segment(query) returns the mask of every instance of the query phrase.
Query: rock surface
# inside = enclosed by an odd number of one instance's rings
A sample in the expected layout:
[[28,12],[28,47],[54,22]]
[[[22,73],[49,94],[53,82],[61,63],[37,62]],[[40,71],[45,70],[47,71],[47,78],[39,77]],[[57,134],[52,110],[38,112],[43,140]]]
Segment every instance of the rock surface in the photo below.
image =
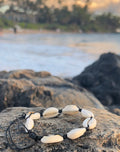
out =
[[4,71],[0,72],[0,111],[8,107],[12,107],[23,106],[27,107],[34,106],[48,107],[53,106],[64,106],[70,104],[75,104],[81,106],[89,106],[104,109],[104,108],[100,102],[91,94],[87,91],[81,87],[79,87],[66,80],[53,76],[48,72],[35,72],[31,70],[17,70],[15,71],[6,72]]
[[119,104],[120,106],[120,56],[112,53],[109,53],[101,55],[99,59],[91,65],[86,68],[85,69],[81,74],[73,78],[73,82],[78,84],[78,85],[83,87],[94,94],[103,104],[109,106],[107,105]]
[[[22,151],[27,152],[61,152],[59,151],[66,152],[119,152],[120,150],[120,116],[118,116],[107,111],[102,109],[99,109],[88,107],[85,108],[93,112],[97,121],[97,127],[91,131],[87,131],[86,134],[79,138],[75,140],[73,140],[65,139],[63,142],[54,144],[43,144],[39,141],[32,147]],[[47,119],[35,120],[35,132],[40,135],[47,134],[58,134],[62,135],[67,133],[70,130],[74,128],[81,127],[84,119],[80,115],[76,115],[70,116],[61,115],[60,117],[51,119]],[[30,108],[19,107],[16,107],[12,108],[8,108],[4,110],[0,113],[0,151],[7,152],[12,152],[12,150],[7,146],[4,132],[11,121],[15,119],[18,115],[24,112],[33,111],[38,111],[42,108],[38,107]],[[17,142],[18,136],[17,136],[14,141]],[[25,139],[31,142],[31,139],[27,138]],[[42,131],[44,130],[45,132]]]

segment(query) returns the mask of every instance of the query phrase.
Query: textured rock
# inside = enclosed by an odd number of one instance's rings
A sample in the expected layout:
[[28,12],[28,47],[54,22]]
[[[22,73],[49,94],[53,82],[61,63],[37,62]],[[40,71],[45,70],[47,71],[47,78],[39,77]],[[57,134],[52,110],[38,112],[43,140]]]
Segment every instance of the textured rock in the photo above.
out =
[[[107,111],[102,109],[97,109],[89,107],[84,107],[87,109],[93,112],[97,121],[97,125],[95,129],[88,131],[81,137],[77,139],[73,140],[66,139],[63,141],[59,143],[53,144],[44,144],[39,141],[32,147],[29,149],[24,150],[24,152],[54,152],[61,152],[59,151],[66,152],[119,152],[120,150],[120,116],[118,116]],[[65,134],[71,130],[75,128],[82,127],[82,123],[84,119],[79,115],[69,116],[61,115],[60,117],[52,119],[45,119],[35,120],[35,132],[40,135],[57,134],[61,135]],[[17,117],[20,114],[24,112],[33,111],[38,111],[42,108],[38,107],[30,108],[19,107],[15,107],[13,108],[8,108],[1,112],[0,115],[0,151],[7,152],[12,152],[9,147],[7,147],[5,136],[4,132],[11,121]],[[18,137],[20,136],[16,136],[14,141],[18,143]],[[25,139],[31,142],[31,139],[27,138]]]
[[85,69],[81,74],[73,78],[73,82],[77,83],[78,85],[83,87],[94,94],[104,105],[107,105],[120,104],[120,67],[120,56],[112,53],[109,53],[101,55],[99,59],[91,65],[86,68]]
[[113,106],[108,106],[107,109],[111,112],[116,114],[120,116],[120,105],[111,105]]
[[104,108],[100,102],[91,94],[84,89],[77,86],[66,80],[51,75],[50,73],[46,72],[35,72],[31,70],[18,70],[14,71],[6,72],[4,71],[0,72],[0,111],[8,107],[25,106],[25,107],[36,106],[48,107],[53,106],[64,106],[70,104],[74,104],[84,106],[88,105],[93,107],[100,108],[104,109]]
[[35,72],[32,70],[16,70],[14,71],[7,72],[5,71],[1,71],[0,73],[0,77],[3,78],[8,78],[6,79],[10,78],[13,79],[11,78],[16,79],[23,79],[21,78],[30,79],[36,77],[47,77],[52,75],[48,72],[46,71],[39,72]]

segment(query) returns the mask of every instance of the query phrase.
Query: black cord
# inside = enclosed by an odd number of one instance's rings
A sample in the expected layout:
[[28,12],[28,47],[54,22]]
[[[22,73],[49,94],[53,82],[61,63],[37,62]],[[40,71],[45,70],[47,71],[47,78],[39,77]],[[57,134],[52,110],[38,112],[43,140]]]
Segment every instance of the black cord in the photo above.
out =
[[[37,141],[42,140],[40,139],[44,136],[39,136],[34,132],[30,130],[28,130],[26,126],[20,121],[24,119],[25,121],[26,119],[26,115],[24,112],[21,116],[12,121],[6,130],[6,133],[5,134],[8,145],[10,148],[16,151],[25,150],[23,149],[31,148]],[[27,134],[28,134],[29,138],[31,138],[33,142],[33,143],[30,144],[22,147],[23,146],[18,146],[13,140],[13,139],[15,136],[12,137],[11,128],[12,127],[13,127],[15,123],[18,123],[18,129],[20,132],[20,124],[24,129],[24,133]],[[43,111],[45,110],[41,110],[40,112],[41,118],[43,115]],[[88,125],[86,128],[86,131],[90,130],[89,129],[89,125],[90,124],[86,124]],[[62,109],[59,110],[59,114],[58,116],[62,113]],[[63,138],[66,139],[67,137],[66,133],[64,136],[63,134]],[[78,107],[80,112],[81,112],[82,109]],[[90,123],[88,122],[94,117],[90,117],[90,120],[87,122]],[[28,118],[29,118],[31,114],[27,117]],[[29,140],[28,141],[29,143]]]
[[30,148],[34,145],[35,145],[36,142],[34,142],[31,144],[27,146],[23,146],[23,148],[21,145],[21,147],[16,144],[13,140],[14,135],[13,138],[11,132],[11,127],[17,122],[18,122],[18,126],[21,124],[24,128],[25,130],[26,128],[27,132],[26,135],[27,133],[32,140],[33,138],[33,141],[38,141],[36,140],[42,139],[33,132],[29,131],[21,121],[20,123],[20,120],[26,118],[22,116],[12,121],[6,130],[6,133],[5,134],[8,145],[11,149],[18,151],[23,150],[29,148]]

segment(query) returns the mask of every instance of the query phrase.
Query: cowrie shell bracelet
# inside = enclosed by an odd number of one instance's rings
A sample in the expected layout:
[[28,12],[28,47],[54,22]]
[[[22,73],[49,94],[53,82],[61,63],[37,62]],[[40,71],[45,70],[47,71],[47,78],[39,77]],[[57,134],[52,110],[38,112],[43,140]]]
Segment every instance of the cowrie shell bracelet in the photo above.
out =
[[[68,105],[61,109],[60,110],[54,107],[50,107],[44,110],[45,111],[37,112],[28,112],[25,117],[26,121],[25,124],[26,132],[32,133],[30,135],[31,139],[32,138],[37,141],[37,140],[41,140],[41,142],[47,144],[51,143],[55,143],[63,141],[66,138],[68,138],[72,140],[76,139],[82,136],[88,130],[94,129],[95,128],[97,123],[95,117],[94,119],[94,114],[90,111],[85,109],[81,109],[75,105]],[[39,136],[38,136],[30,131],[33,129],[34,125],[34,121],[35,119],[39,119],[43,117],[44,118],[53,118],[59,116],[61,114],[65,115],[69,115],[78,114],[76,113],[81,113],[81,114],[85,119],[82,124],[83,127],[81,128],[77,128],[73,129],[66,134],[62,136],[58,135]]]

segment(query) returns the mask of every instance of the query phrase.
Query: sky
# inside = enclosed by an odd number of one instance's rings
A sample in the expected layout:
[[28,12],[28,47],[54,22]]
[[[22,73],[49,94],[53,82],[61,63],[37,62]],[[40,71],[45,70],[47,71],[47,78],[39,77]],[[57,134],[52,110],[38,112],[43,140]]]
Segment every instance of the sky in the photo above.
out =
[[[89,5],[90,12],[91,11],[97,13],[97,14],[105,12],[111,12],[116,15],[120,15],[120,0],[90,0]],[[70,8],[73,4],[77,4],[83,6],[85,5],[85,1],[87,0],[59,0],[60,1],[61,1],[63,6],[66,5]],[[48,6],[52,6],[54,5],[58,7],[60,7],[60,3],[59,5],[58,0],[50,0],[45,0],[45,2]]]
[[97,13],[106,12],[111,12],[117,15],[120,15],[120,0],[91,0],[90,6],[90,10],[91,10]]
[[[120,0],[90,0],[89,6],[89,10],[98,14],[100,13],[107,12],[111,12],[115,14],[115,15],[119,15],[120,17]],[[47,5],[48,6],[54,6],[59,8],[61,4],[63,5],[61,6],[68,6],[69,9],[73,4],[77,4],[83,6],[84,6],[86,0],[43,0],[43,3],[44,1]],[[14,1],[10,0],[4,0],[4,4],[5,2],[6,4]],[[34,2],[37,0],[29,0]],[[59,1],[63,2],[60,4]]]

